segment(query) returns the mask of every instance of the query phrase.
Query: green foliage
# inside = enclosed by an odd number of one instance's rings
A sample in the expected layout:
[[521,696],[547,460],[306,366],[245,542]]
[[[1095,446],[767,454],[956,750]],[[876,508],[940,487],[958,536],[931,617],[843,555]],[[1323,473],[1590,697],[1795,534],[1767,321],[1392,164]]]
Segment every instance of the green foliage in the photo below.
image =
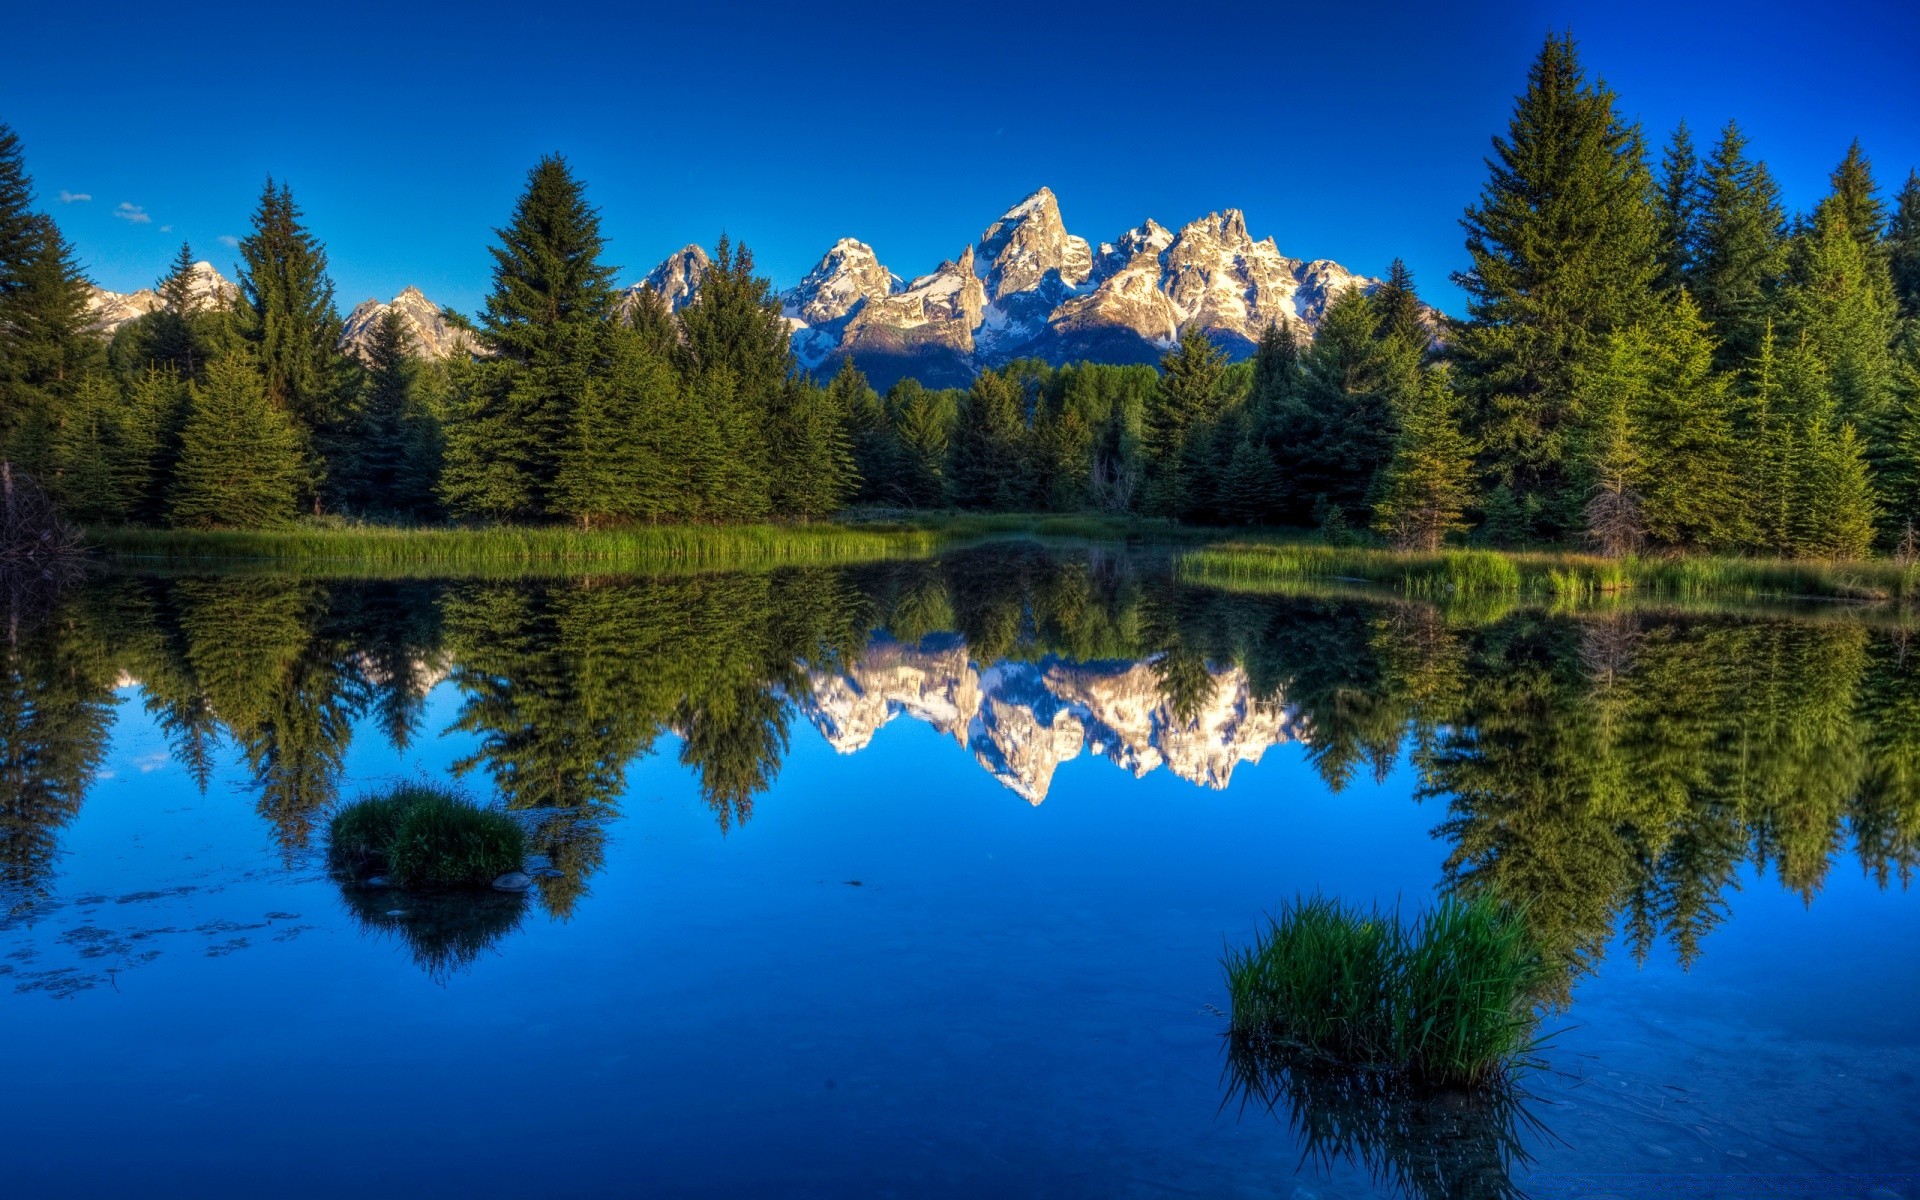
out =
[[297,493],[306,476],[298,433],[289,416],[268,400],[261,376],[245,356],[235,355],[217,360],[207,368],[205,382],[190,385],[187,416],[181,428],[179,456],[169,491],[168,518],[173,525],[194,528],[258,529],[284,524],[295,516]]
[[1537,1041],[1535,1007],[1544,971],[1522,921],[1488,898],[1444,899],[1407,930],[1394,913],[1363,911],[1318,896],[1298,900],[1283,910],[1251,948],[1229,952],[1226,965],[1231,1005],[1231,1035],[1239,1051],[1331,1067],[1390,1072],[1429,1087],[1490,1086],[1529,1062]]
[[302,214],[284,182],[277,190],[269,177],[252,218],[252,231],[238,244],[242,260],[238,283],[241,302],[252,312],[247,331],[269,400],[292,417],[310,446],[343,419],[344,365],[337,349],[341,331],[325,248],[302,223]]
[[1920,322],[1920,170],[1911,171],[1898,197],[1894,214],[1889,224],[1886,241],[1890,278],[1900,316],[1908,322]]
[[413,358],[413,337],[399,311],[389,308],[374,327],[360,384],[349,414],[343,452],[332,465],[331,473],[336,493],[350,512],[423,516],[433,511],[433,484],[438,472],[438,423],[415,395],[415,381],[424,368]]
[[960,400],[952,442],[951,465],[955,501],[965,507],[1012,510],[1031,507],[1033,474],[1028,463],[1031,436],[1025,411],[1026,397],[1013,372],[982,371]]
[[605,332],[614,307],[613,268],[603,263],[598,214],[560,156],[545,157],[534,167],[507,227],[496,231],[492,288],[479,322],[483,342],[498,358],[459,373],[440,489],[443,500],[457,513],[494,518],[541,517],[554,511],[552,493],[566,449],[574,445],[575,414],[603,360]]
[[383,873],[398,886],[430,888],[484,888],[502,874],[519,869],[526,853],[526,837],[521,825],[506,814],[480,806],[447,788],[416,782],[346,805],[331,819],[327,860],[334,870],[360,878]]
[[1723,370],[1743,367],[1756,356],[1785,274],[1787,263],[1786,217],[1779,188],[1763,163],[1746,157],[1747,141],[1735,123],[1727,123],[1703,171],[1698,241],[1693,269],[1684,278],[1720,346],[1716,363]]
[[1146,503],[1148,511],[1158,515],[1178,516],[1186,510],[1192,481],[1187,471],[1189,441],[1219,414],[1221,382],[1227,358],[1196,322],[1182,331],[1177,347],[1161,358],[1161,378],[1143,413],[1141,436],[1146,466]]
[[1403,413],[1392,460],[1383,468],[1373,508],[1375,527],[1403,549],[1437,550],[1448,534],[1469,529],[1463,515],[1473,500],[1473,447],[1461,430],[1457,400],[1445,368],[1428,372],[1418,392]]
[[1537,536],[1557,536],[1576,526],[1581,499],[1568,456],[1568,438],[1576,422],[1573,375],[1592,343],[1630,322],[1643,308],[1659,276],[1659,221],[1649,198],[1653,190],[1638,131],[1618,114],[1612,92],[1585,79],[1571,36],[1550,36],[1535,61],[1505,137],[1495,138],[1491,179],[1465,218],[1472,267],[1457,278],[1467,294],[1469,319],[1452,350],[1461,370],[1460,384],[1474,402],[1476,426],[1492,476],[1509,487]]

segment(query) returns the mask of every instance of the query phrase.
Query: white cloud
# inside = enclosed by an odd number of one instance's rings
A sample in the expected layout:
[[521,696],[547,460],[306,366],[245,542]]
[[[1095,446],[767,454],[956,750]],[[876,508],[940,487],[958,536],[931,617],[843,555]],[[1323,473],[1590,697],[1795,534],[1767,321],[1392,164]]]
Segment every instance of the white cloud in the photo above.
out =
[[121,202],[114,212],[115,216],[134,224],[151,224],[151,218],[143,207],[127,202]]
[[233,235],[220,235],[217,239],[218,242],[229,248],[237,249],[240,244],[240,239]]
[[85,193],[75,193],[63,189],[59,194],[59,201],[64,204],[79,202],[88,202],[92,200],[91,194]]
[[160,232],[172,232],[173,226],[169,224],[160,226]]

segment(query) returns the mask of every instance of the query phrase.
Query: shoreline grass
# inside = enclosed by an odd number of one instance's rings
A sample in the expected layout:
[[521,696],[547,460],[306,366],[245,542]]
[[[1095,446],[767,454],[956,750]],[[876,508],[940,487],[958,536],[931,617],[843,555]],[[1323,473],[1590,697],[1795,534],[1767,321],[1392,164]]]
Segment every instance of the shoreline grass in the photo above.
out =
[[1481,1087],[1497,1084],[1532,1063],[1542,965],[1519,919],[1487,897],[1443,899],[1408,928],[1394,912],[1359,908],[1316,896],[1289,904],[1249,949],[1229,950],[1224,961],[1230,999],[1232,1053],[1245,1062],[1266,1062],[1278,1069],[1361,1071],[1425,1087]]
[[1831,600],[1912,603],[1920,600],[1920,566],[1885,560],[1850,562],[1766,560],[1708,556],[1612,559],[1570,552],[1536,551],[1451,550],[1428,553],[1342,547],[1299,542],[1264,542],[1239,540],[1208,546],[1183,555],[1177,568],[1183,581],[1228,589],[1295,584],[1340,583],[1390,587],[1412,598],[1513,597],[1580,605],[1629,596],[1684,601]]
[[504,813],[480,805],[447,788],[423,783],[411,783],[349,803],[334,814],[329,826],[328,863],[332,870],[357,880],[383,874],[395,885],[411,888],[485,888],[501,875],[520,869],[526,853],[526,836],[520,825]]

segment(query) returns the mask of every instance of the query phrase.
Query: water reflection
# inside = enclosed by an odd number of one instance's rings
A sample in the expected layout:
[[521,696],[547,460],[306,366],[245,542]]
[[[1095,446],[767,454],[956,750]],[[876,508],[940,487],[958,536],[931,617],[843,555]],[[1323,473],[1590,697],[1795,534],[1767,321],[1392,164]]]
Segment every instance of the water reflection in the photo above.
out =
[[1526,1148],[1528,1139],[1552,1136],[1528,1108],[1529,1095],[1511,1082],[1479,1091],[1423,1092],[1373,1072],[1311,1069],[1277,1060],[1232,1038],[1228,1041],[1224,1107],[1263,1111],[1286,1124],[1301,1147],[1301,1161],[1324,1172],[1348,1164],[1358,1165],[1383,1192],[1425,1200],[1516,1200],[1526,1194],[1514,1179],[1534,1161]]
[[602,866],[627,767],[671,738],[722,831],[744,822],[778,774],[798,717],[843,752],[858,753],[890,720],[926,721],[1022,798],[1040,804],[1059,764],[1086,752],[1137,775],[1159,770],[1216,789],[1275,746],[1296,742],[1332,791],[1410,757],[1446,848],[1448,887],[1488,890],[1525,904],[1568,994],[1618,928],[1638,955],[1665,941],[1690,961],[1718,921],[1742,864],[1755,864],[1811,899],[1836,862],[1850,856],[1883,886],[1908,883],[1920,851],[1920,652],[1903,631],[1849,619],[1629,613],[1458,612],[1348,598],[1233,595],[1177,585],[1161,562],[999,547],[935,561],[745,575],[438,583],[331,583],[258,577],[112,578],[66,593],[48,616],[7,641],[0,664],[0,879],[16,904],[45,888],[62,828],[80,809],[129,683],[203,790],[223,754],[245,763],[258,811],[288,861],[310,853],[321,816],[340,796],[350,739],[375,734],[397,749],[447,731],[425,725],[425,697],[443,682],[458,696],[452,730],[472,746],[458,770],[487,779],[508,808],[539,814],[534,846],[559,872],[539,879],[537,902],[555,916],[573,912]]

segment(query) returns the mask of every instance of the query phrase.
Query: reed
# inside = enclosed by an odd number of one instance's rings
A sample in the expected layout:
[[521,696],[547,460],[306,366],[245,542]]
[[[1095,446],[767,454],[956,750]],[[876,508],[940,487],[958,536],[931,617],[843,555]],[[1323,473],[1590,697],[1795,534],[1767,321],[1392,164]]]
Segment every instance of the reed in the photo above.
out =
[[328,863],[334,870],[360,879],[382,873],[398,886],[429,888],[484,888],[500,875],[519,869],[526,853],[526,838],[521,826],[506,814],[481,806],[448,789],[425,783],[412,783],[346,805],[333,816],[329,831]]
[[1354,908],[1336,900],[1314,897],[1299,899],[1271,921],[1268,930],[1249,948],[1229,950],[1224,963],[1230,996],[1232,1052],[1242,1061],[1265,1061],[1301,1070],[1356,1070],[1385,1074],[1424,1087],[1478,1087],[1499,1082],[1511,1071],[1530,1064],[1536,1041],[1536,996],[1543,970],[1520,921],[1485,897],[1443,900],[1408,929],[1394,913]]
[[1293,542],[1235,541],[1192,550],[1181,557],[1178,571],[1186,581],[1227,588],[1322,581],[1387,585],[1414,597],[1511,596],[1583,604],[1623,595],[1680,600],[1759,600],[1810,599],[1913,602],[1920,599],[1920,566],[1888,559],[1844,562],[1755,559],[1707,556],[1615,559],[1550,551],[1506,552],[1481,549],[1418,553]]

